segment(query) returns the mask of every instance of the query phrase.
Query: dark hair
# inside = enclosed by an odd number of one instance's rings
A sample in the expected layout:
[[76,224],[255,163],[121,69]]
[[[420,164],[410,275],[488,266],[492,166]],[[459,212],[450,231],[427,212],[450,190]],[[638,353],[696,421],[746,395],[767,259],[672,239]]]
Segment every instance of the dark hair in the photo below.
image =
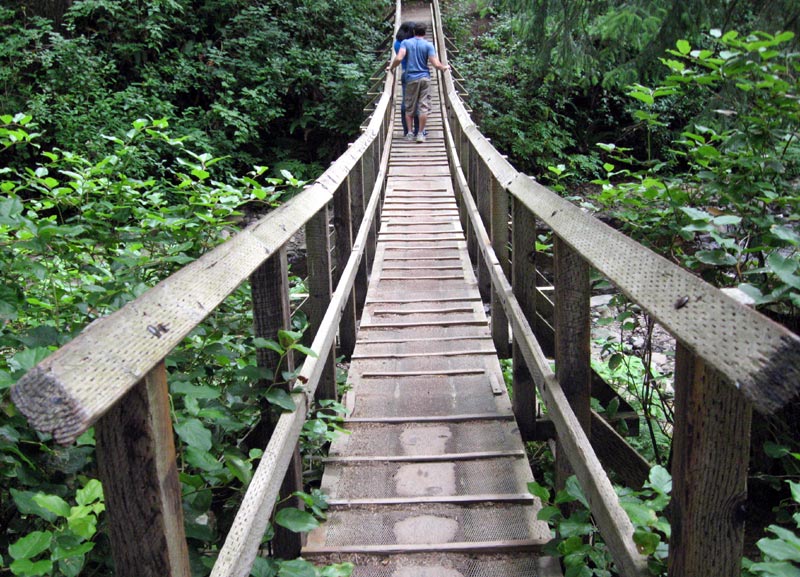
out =
[[417,23],[414,27],[414,35],[417,36],[424,36],[426,32],[426,27],[424,23]]
[[401,41],[414,37],[415,23],[409,21],[401,24],[396,35],[396,40]]

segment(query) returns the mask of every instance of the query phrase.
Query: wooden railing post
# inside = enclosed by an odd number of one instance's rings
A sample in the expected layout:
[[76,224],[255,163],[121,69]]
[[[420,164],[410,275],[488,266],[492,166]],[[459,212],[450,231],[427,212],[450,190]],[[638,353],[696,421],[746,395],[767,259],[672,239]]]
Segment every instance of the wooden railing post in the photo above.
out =
[[[290,313],[288,271],[286,248],[282,248],[255,270],[250,278],[253,306],[254,336],[270,339],[274,339],[278,330],[290,328]],[[272,552],[277,557],[289,559],[299,555],[302,544],[302,536],[277,525],[275,535],[272,541]],[[280,492],[280,498],[284,499],[296,491],[302,490],[302,464],[298,447],[296,447]],[[265,406],[261,424],[253,434],[255,447],[265,448],[276,422],[270,418],[271,412]],[[266,349],[257,349],[257,361],[258,365],[275,370],[278,358],[274,352]],[[279,508],[300,506],[299,498],[285,500]],[[286,357],[287,364],[280,370],[293,370],[293,359],[291,354]]]
[[[514,196],[512,207],[512,268],[511,275],[513,292],[527,321],[531,324],[534,313],[535,269],[535,255],[536,223],[532,213]],[[536,439],[536,421],[538,413],[538,402],[536,394],[536,385],[524,359],[518,341],[521,335],[512,334],[513,392],[513,409],[523,440],[528,441]]]
[[103,486],[116,575],[123,577],[190,577],[191,573],[184,530],[181,491],[178,475],[166,369],[163,360],[137,385],[133,388],[96,423],[96,448],[99,472]]
[[[477,193],[478,181],[477,177],[479,161],[479,153],[474,149],[469,141],[467,141],[467,163],[463,165],[468,186],[469,191],[473,199],[477,201]],[[471,225],[467,232],[467,248],[468,254],[472,263],[476,263],[479,258],[479,252],[477,236]]]
[[[559,237],[554,237],[555,319],[555,352],[556,376],[572,409],[586,434],[590,438],[591,426],[591,410],[590,399],[591,395],[590,318],[590,269],[585,260]],[[573,473],[564,452],[557,449],[555,464],[555,479],[557,489],[563,488],[567,478]]]
[[[335,291],[347,262],[352,252],[353,242],[353,235],[350,192],[346,181],[334,192],[333,205],[333,221],[335,232],[335,266],[332,276],[332,285]],[[339,334],[340,352],[348,358],[352,356],[356,339],[356,318],[355,293],[352,292],[343,312]]]
[[[491,199],[491,240],[493,249],[506,278],[511,278],[511,269],[509,259],[509,199],[507,191],[491,176],[488,187]],[[506,315],[496,291],[492,289],[491,298],[491,323],[493,342],[500,358],[506,358],[510,356],[508,319]]]
[[[364,177],[364,167],[363,158],[357,162],[355,166],[348,176],[347,179],[351,203],[352,231],[358,231],[365,214],[365,194],[366,180]],[[356,313],[359,318],[366,296],[368,281],[368,272],[369,268],[368,259],[368,252],[365,248],[364,256],[361,260],[354,285],[354,289],[356,305]]]
[[671,522],[672,528],[668,573],[670,577],[703,577],[707,575],[730,577],[740,576],[745,517],[744,506],[746,499],[752,412],[751,405],[718,372],[710,368],[679,342],[676,352],[675,387],[675,417],[672,445],[672,467],[673,487],[671,505]]
[[[369,202],[376,178],[377,173],[374,153],[376,144],[374,140],[364,153],[361,160],[362,172],[362,205],[366,206]],[[372,222],[365,247],[364,261],[366,261],[367,271],[371,271],[375,253],[378,221],[376,220]],[[359,227],[361,223],[359,219]]]
[[[491,205],[492,201],[491,194],[491,174],[483,159],[479,157],[476,162],[475,189],[473,194],[476,200],[478,210],[484,229],[491,234]],[[491,299],[491,279],[486,261],[482,258],[478,258],[477,267],[477,275],[479,292],[484,302],[489,302]]]
[[[305,224],[306,236],[309,299],[306,308],[309,324],[304,336],[306,344],[311,345],[319,329],[327,309],[330,304],[332,291],[329,222],[329,211],[327,205]],[[316,390],[316,399],[337,399],[336,385],[335,350],[335,345],[328,355],[325,367]],[[314,351],[321,355],[323,351]]]

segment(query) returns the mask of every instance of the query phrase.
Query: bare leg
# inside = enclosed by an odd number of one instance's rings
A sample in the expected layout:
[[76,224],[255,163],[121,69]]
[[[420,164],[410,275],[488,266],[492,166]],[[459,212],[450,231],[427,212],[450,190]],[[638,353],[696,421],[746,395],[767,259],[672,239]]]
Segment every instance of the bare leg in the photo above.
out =
[[[427,120],[427,114],[423,115],[424,114],[420,114],[419,117],[419,134],[422,134],[425,128]],[[409,125],[411,125],[411,120],[409,120]],[[411,118],[410,116],[409,119]]]

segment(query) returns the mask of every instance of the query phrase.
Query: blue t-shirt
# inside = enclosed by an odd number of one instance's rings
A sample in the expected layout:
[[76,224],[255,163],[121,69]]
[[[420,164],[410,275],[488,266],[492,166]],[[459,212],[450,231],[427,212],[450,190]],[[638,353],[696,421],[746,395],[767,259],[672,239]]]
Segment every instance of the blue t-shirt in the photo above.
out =
[[411,81],[431,76],[428,67],[428,60],[430,56],[435,56],[435,50],[433,44],[421,38],[416,37],[402,41],[401,46],[405,48],[407,53],[406,80]]

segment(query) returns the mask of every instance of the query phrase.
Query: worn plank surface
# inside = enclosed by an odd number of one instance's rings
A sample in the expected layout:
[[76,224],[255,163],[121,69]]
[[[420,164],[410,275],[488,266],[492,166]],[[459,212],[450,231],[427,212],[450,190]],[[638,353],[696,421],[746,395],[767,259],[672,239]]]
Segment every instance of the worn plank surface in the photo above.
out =
[[345,399],[351,414],[345,423],[351,434],[340,436],[332,445],[321,487],[332,501],[327,521],[310,535],[302,556],[312,560],[348,560],[356,564],[354,577],[422,575],[457,577],[484,575],[526,577],[561,574],[556,564],[539,553],[551,536],[546,525],[535,518],[541,503],[527,492],[527,483],[533,480],[503,381],[502,373],[467,250],[447,162],[439,103],[436,97],[425,143],[408,142],[395,129],[374,264],[348,377],[351,388]]

